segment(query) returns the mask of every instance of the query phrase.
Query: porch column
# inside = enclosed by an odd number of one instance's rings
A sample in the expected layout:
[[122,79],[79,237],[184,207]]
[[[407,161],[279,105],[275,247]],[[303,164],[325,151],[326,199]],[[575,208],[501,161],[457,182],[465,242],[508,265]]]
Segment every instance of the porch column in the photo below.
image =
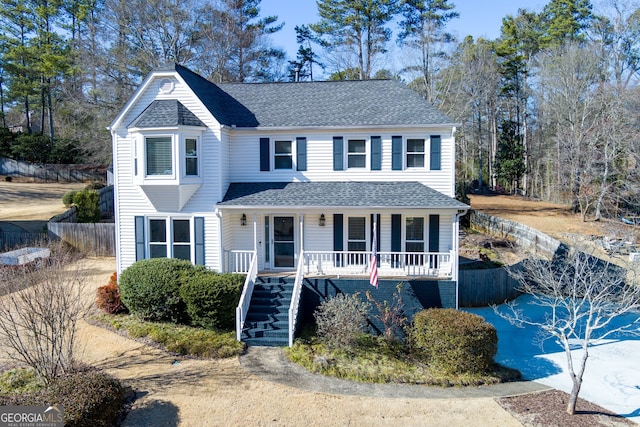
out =
[[300,239],[299,237],[300,245],[300,250],[297,252],[304,251],[304,214],[300,214],[299,217],[299,227],[300,233],[299,231]]
[[254,213],[253,218],[253,244],[254,242],[253,248],[255,253],[257,254],[257,214]]
[[223,216],[222,211],[216,208],[215,214],[217,218],[218,232],[218,268],[220,272],[227,273],[227,267],[225,261],[225,254],[223,244],[224,241],[223,236]]

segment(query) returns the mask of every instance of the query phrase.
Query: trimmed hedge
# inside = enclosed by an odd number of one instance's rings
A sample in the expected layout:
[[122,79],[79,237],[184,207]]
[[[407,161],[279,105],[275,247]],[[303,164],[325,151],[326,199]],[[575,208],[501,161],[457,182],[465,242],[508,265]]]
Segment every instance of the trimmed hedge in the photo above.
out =
[[483,373],[491,370],[494,364],[498,340],[495,328],[478,315],[453,309],[427,309],[416,314],[409,332],[410,345],[417,358],[421,359],[431,367],[445,374],[476,373]]
[[186,321],[186,307],[180,296],[179,289],[182,278],[185,273],[192,274],[196,269],[189,261],[169,258],[153,258],[139,261],[131,265],[121,273],[119,280],[120,298],[131,313],[145,320],[156,321],[167,321],[178,323]]
[[235,310],[239,301],[245,279],[243,275],[237,274],[221,274],[201,268],[196,268],[192,274],[182,276],[183,281],[179,290],[180,296],[186,305],[186,310],[192,325],[211,329],[232,330],[235,324]]

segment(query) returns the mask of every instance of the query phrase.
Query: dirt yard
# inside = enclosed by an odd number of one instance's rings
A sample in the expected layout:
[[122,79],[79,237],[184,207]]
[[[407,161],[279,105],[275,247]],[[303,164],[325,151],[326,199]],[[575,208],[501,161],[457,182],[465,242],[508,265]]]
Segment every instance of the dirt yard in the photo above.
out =
[[[81,322],[79,332],[81,359],[109,371],[135,390],[137,398],[123,426],[230,426],[234,425],[289,426],[333,426],[337,425],[396,426],[448,425],[453,426],[511,426],[530,425],[516,414],[532,415],[529,408],[539,408],[554,425],[567,425],[560,411],[548,411],[549,405],[539,403],[545,395],[527,395],[527,399],[505,410],[493,397],[471,398],[409,398],[348,396],[309,391],[267,381],[248,372],[236,358],[225,360],[206,360],[178,359],[162,351],[85,322]],[[81,189],[84,185],[24,184],[0,182],[0,221],[41,221],[63,211],[61,196],[70,189]],[[500,196],[490,199],[475,196],[472,201],[473,208],[522,222],[550,233],[579,232],[581,225],[561,207],[533,202],[530,206],[523,201]],[[106,283],[115,266],[114,258],[85,258],[79,265],[84,275],[85,290],[88,300],[94,298],[96,288]],[[588,414],[575,419],[582,426],[599,425],[596,407],[593,418]],[[598,227],[594,224],[585,229],[593,234]]]
[[470,195],[472,209],[527,225],[566,243],[570,243],[575,237],[585,236],[600,237],[606,236],[617,237],[628,236],[640,240],[640,228],[626,225],[619,221],[606,219],[595,221],[589,218],[584,223],[580,214],[573,214],[568,206],[534,200],[518,196],[496,195]]

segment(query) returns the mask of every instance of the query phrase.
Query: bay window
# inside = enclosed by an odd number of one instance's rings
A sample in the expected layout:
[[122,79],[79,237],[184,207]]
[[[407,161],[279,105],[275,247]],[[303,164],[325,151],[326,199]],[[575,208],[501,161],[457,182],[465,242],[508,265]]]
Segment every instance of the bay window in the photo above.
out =
[[147,137],[145,140],[146,162],[146,176],[163,175],[173,175],[173,161],[172,138],[167,136],[168,137]]

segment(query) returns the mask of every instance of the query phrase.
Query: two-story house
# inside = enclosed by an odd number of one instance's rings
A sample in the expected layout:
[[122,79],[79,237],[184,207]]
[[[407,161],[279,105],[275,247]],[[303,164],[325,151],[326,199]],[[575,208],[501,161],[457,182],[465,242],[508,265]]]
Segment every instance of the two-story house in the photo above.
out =
[[[178,64],[153,70],[111,124],[113,141],[117,262],[118,273],[139,259],[158,257],[183,258],[219,271],[249,273],[239,315],[239,328],[243,324],[256,276],[261,272],[296,272],[296,277],[365,277],[369,273],[374,227],[379,278],[421,278],[448,284],[457,295],[458,241],[458,219],[469,207],[454,199],[455,127],[451,120],[400,82],[387,80],[243,84],[214,84]],[[455,297],[444,305],[457,306]]]

